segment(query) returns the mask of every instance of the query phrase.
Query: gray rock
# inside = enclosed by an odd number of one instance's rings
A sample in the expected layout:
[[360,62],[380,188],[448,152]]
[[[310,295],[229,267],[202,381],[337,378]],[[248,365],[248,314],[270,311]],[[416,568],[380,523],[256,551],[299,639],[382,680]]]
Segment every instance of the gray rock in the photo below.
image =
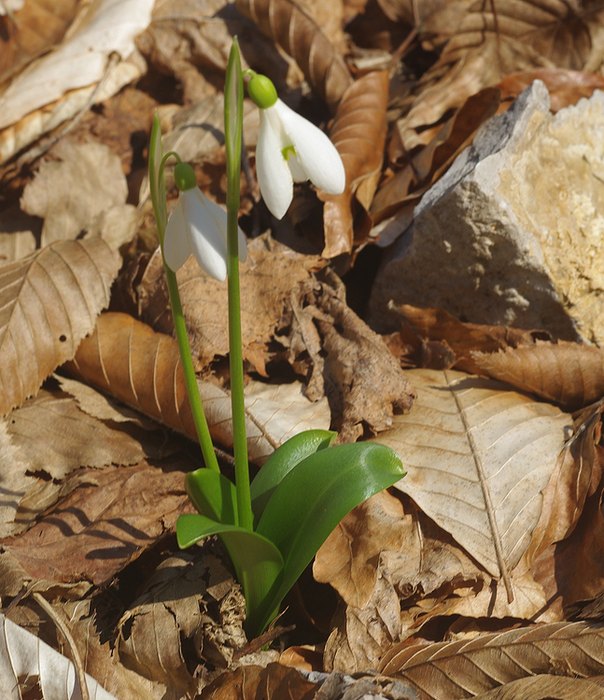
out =
[[548,329],[555,337],[604,343],[604,93],[598,91],[591,97],[551,115],[547,88],[537,80],[516,99],[509,111],[490,120],[478,133],[473,144],[458,157],[448,172],[425,194],[416,209],[412,228],[393,246],[379,274],[372,293],[370,311],[372,324],[382,332],[396,327],[395,317],[388,311],[388,303],[441,307],[467,321]]

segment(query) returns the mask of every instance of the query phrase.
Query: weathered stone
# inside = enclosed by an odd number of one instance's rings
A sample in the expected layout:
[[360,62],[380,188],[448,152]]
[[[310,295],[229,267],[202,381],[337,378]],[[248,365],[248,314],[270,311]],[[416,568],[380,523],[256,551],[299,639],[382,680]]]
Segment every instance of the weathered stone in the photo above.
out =
[[427,192],[416,209],[413,229],[397,241],[379,273],[371,298],[372,324],[380,330],[392,329],[396,322],[387,310],[388,302],[441,307],[465,320],[546,329],[558,337],[604,343],[604,95],[601,91],[553,115],[549,112],[549,96],[543,83],[536,81],[518,97],[510,111],[492,119],[482,128],[471,147],[462,152],[446,175]]

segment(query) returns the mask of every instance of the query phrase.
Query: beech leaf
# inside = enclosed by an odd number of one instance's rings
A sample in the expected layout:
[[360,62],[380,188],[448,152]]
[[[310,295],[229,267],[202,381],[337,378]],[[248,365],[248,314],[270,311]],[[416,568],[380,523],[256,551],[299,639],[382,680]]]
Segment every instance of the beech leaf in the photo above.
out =
[[554,402],[572,411],[597,401],[604,396],[604,350],[593,346],[581,345],[569,342],[547,343],[541,342],[533,346],[517,348],[507,348],[504,352],[491,353],[473,352],[472,356],[478,368],[493,378],[510,384],[516,388],[536,395],[543,399]]
[[541,513],[544,491],[572,426],[571,418],[552,405],[536,402],[495,382],[452,371],[413,370],[406,373],[418,388],[418,398],[411,413],[404,416],[394,416],[392,430],[379,435],[379,442],[393,447],[404,460],[409,472],[408,477],[397,484],[397,488],[408,494],[430,518],[450,534],[495,578],[504,578],[510,603],[512,598],[509,573],[526,551]]
[[562,622],[483,635],[469,641],[443,642],[426,645],[397,644],[387,652],[380,665],[380,672],[403,678],[414,685],[422,699],[446,700],[479,695],[505,683],[536,674],[550,674],[583,678],[600,675],[604,661],[604,625],[581,622],[573,623]]
[[[338,107],[329,136],[342,157],[346,173],[346,190],[340,195],[320,195],[324,203],[325,247],[321,255],[328,259],[352,250],[354,240],[352,200],[354,196],[366,213],[372,201],[381,171],[386,133],[386,111],[388,100],[389,81],[387,71],[368,73],[351,85],[344,95]],[[364,231],[356,236],[362,239],[367,236],[371,227],[371,222],[366,214]]]
[[5,414],[36,392],[46,377],[58,366],[73,357],[81,339],[93,329],[97,314],[108,304],[110,286],[118,270],[120,258],[102,239],[95,238],[79,241],[59,241],[19,261],[0,267],[0,354],[3,359],[0,368],[0,414]]
[[353,80],[343,59],[312,18],[307,15],[299,6],[289,0],[236,0],[237,9],[255,22],[262,32],[273,39],[288,54],[294,59],[315,91],[322,97],[333,111]]

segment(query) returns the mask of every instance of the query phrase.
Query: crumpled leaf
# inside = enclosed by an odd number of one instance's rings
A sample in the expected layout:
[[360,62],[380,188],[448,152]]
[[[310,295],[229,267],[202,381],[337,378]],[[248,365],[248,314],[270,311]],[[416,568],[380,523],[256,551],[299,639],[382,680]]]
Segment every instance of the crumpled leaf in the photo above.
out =
[[277,700],[281,698],[294,698],[298,700],[311,700],[315,698],[320,685],[307,679],[297,670],[275,663],[270,663],[265,667],[254,665],[245,665],[227,673],[221,675],[204,689],[200,696],[200,700],[253,700],[261,694],[267,700]]
[[[62,39],[72,19],[77,6],[77,0],[62,0],[50,6],[42,0],[30,0],[26,3],[22,1],[15,3],[11,1],[2,3],[8,7],[10,20],[5,25],[6,32],[0,40],[0,84],[23,68],[26,64],[46,50],[50,49]],[[0,4],[0,15],[4,15],[3,9]]]
[[81,339],[92,330],[97,314],[108,304],[110,286],[118,270],[120,258],[101,238],[79,241],[59,241],[22,260],[0,267],[0,354],[3,359],[0,369],[0,414],[5,414],[38,390],[45,378],[59,365],[72,358]]
[[[346,190],[340,195],[319,195],[324,202],[324,223],[325,247],[321,255],[328,259],[351,251],[355,240],[365,241],[371,227],[371,222],[367,214],[380,176],[386,135],[386,113],[389,83],[387,71],[369,73],[353,83],[344,94],[338,107],[329,136],[342,157],[346,173]],[[353,200],[359,204],[364,212],[364,226],[354,228],[354,209]]]
[[[125,314],[105,313],[99,318],[94,333],[82,342],[73,362],[66,366],[68,371],[163,424],[196,440],[197,436],[190,412],[176,341],[170,336],[155,332],[148,326]],[[269,385],[251,382],[246,389],[246,405],[249,459],[261,462],[279,445],[294,434],[305,428],[329,428],[329,412],[325,402],[312,403],[302,395],[301,384]],[[198,381],[211,434],[218,443],[226,447],[232,446],[231,406],[229,394],[214,383]]]
[[604,625],[582,622],[572,623],[562,622],[499,633],[482,635],[470,641],[444,642],[426,645],[396,645],[386,654],[379,667],[383,673],[403,678],[415,687],[423,698],[447,699],[484,693],[504,683],[528,676],[551,673],[556,675],[586,678],[599,675],[604,661]]
[[43,55],[14,77],[0,97],[0,163],[7,160],[42,134],[62,123],[87,106],[90,99],[99,102],[111,96],[127,83],[139,77],[145,70],[144,62],[135,49],[134,38],[149,25],[154,0],[125,0],[116,4],[113,0],[100,0],[82,6],[68,33],[68,39],[54,50]]
[[184,488],[184,471],[166,472],[143,463],[132,467],[113,467],[98,471],[85,471],[76,475],[80,485],[61,501],[25,533],[0,541],[4,552],[0,558],[15,562],[23,570],[19,573],[23,579],[69,586],[83,582],[99,586],[108,581],[129,562],[136,558],[174,527],[177,518],[187,507],[188,501]]
[[567,342],[551,343],[538,342],[535,346],[516,348],[511,348],[495,353],[473,352],[472,356],[479,369],[493,378],[508,383],[520,390],[532,393],[545,400],[555,402],[566,410],[573,411],[590,404],[604,397],[604,350],[596,347]]
[[[23,697],[21,691],[30,687],[31,679],[37,678],[43,700],[63,700],[67,697],[76,697],[81,693],[76,680],[76,672],[72,661],[58,652],[26,630],[13,623],[0,613],[0,695],[7,700],[19,700]],[[94,679],[87,675],[86,683],[91,700],[117,700],[102,687]]]
[[264,34],[274,39],[298,64],[311,86],[325,101],[333,112],[352,80],[349,71],[343,59],[323,33],[318,25],[297,5],[289,0],[236,0],[237,9],[255,22]]
[[47,159],[43,162],[34,178],[25,188],[21,201],[22,208],[26,213],[43,218],[42,246],[60,239],[74,239],[79,236],[82,230],[89,230],[104,217],[110,216],[113,209],[117,210],[119,220],[124,217],[123,207],[129,192],[120,160],[106,145],[93,141],[81,144],[65,138],[52,150],[52,160]]
[[[292,295],[297,295],[301,283],[310,279],[313,272],[324,265],[318,257],[300,254],[268,237],[264,236],[249,242],[247,259],[241,266],[240,272],[243,357],[263,376],[267,375],[265,365],[269,358],[268,346],[275,338],[275,330]],[[218,356],[228,356],[228,315],[227,286],[203,273],[192,256],[179,271],[177,276],[193,354],[200,368],[205,369]],[[136,290],[141,317],[156,329],[165,333],[172,333],[173,328],[160,253],[157,251],[151,259]]]
[[[542,510],[542,495],[572,426],[570,417],[549,404],[537,403],[494,382],[452,371],[413,370],[408,373],[418,388],[418,398],[409,416],[395,416],[392,430],[380,435],[379,442],[391,446],[404,458],[409,474],[396,486],[412,498],[425,513],[450,534],[495,578],[502,578],[508,588],[509,571],[518,563],[528,546]],[[508,597],[511,603],[512,592],[509,586]]]
[[[203,557],[182,553],[164,560],[147,580],[141,593],[121,617],[118,623],[117,646],[121,662],[144,677],[161,683],[182,693],[194,691],[200,681],[204,684],[232,662],[235,651],[246,643],[243,625],[245,614],[245,602],[241,592],[220,560],[206,548]],[[195,650],[195,657],[200,666],[200,678],[194,678],[187,667],[191,648]]]

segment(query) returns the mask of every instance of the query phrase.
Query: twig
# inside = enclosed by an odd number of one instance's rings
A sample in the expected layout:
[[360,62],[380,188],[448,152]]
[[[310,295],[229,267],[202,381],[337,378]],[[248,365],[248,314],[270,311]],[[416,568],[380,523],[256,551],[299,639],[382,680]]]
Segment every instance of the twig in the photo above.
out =
[[82,700],[90,700],[90,698],[83,664],[74,639],[68,627],[57,611],[52,606],[39,592],[33,592],[32,596],[40,606],[47,614],[64,637],[70,649],[72,659],[76,672],[77,681],[80,687],[80,691]]

